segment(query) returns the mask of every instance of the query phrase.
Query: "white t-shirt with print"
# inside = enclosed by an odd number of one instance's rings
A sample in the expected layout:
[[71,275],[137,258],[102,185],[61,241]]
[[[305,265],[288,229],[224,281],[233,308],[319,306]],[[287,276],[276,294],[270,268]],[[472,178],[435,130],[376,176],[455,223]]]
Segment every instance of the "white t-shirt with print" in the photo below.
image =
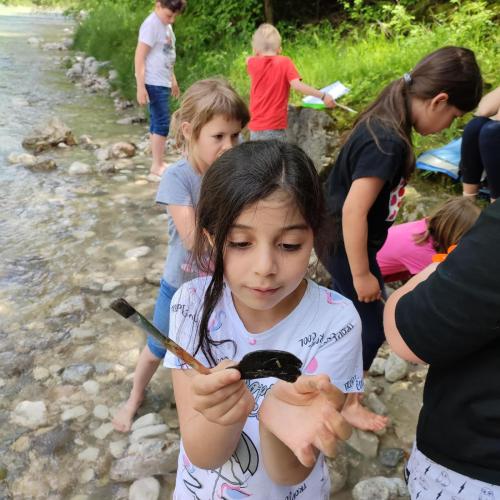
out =
[[[288,316],[265,332],[254,334],[247,331],[236,311],[229,288],[225,286],[222,296],[209,321],[210,336],[215,340],[231,340],[212,348],[217,362],[227,358],[238,361],[247,353],[260,349],[279,349],[293,353],[303,362],[302,373],[310,375],[324,373],[330,376],[331,381],[343,392],[359,392],[363,390],[361,323],[358,313],[350,301],[337,293],[309,281],[303,299]],[[321,500],[329,498],[330,482],[326,465],[321,455],[311,473],[304,482],[294,486],[284,486],[274,483],[266,473],[261,459],[258,424],[258,412],[263,399],[277,378],[246,380],[248,388],[255,398],[255,406],[245,424],[239,444],[230,460],[216,470],[201,469],[191,463],[181,442],[174,500],[201,499],[243,498],[250,496],[255,499],[269,500],[310,499]],[[202,277],[183,284],[173,297],[170,312],[170,337],[193,354],[195,348],[198,328],[205,291],[211,277]],[[163,362],[167,368],[187,369],[174,354],[167,352]],[[208,367],[208,359],[199,351],[195,357]]]
[[145,83],[149,85],[168,87],[172,87],[172,74],[176,58],[175,43],[176,39],[171,25],[163,23],[154,11],[144,20],[139,31],[139,42],[145,43],[151,48],[146,57],[145,64]]

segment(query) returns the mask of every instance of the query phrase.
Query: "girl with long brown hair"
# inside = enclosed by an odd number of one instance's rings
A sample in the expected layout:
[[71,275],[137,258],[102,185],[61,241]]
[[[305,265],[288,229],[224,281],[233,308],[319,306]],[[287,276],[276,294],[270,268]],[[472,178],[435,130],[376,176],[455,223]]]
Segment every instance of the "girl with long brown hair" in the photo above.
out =
[[[334,289],[352,300],[362,318],[363,332],[363,369],[368,370],[384,338],[382,321],[384,290],[382,275],[376,261],[376,255],[385,241],[388,229],[396,218],[405,190],[405,186],[415,167],[411,134],[413,129],[421,135],[436,133],[450,126],[454,119],[475,108],[481,98],[482,78],[473,52],[465,48],[449,46],[439,49],[423,58],[412,70],[390,83],[360,116],[342,148],[327,182],[327,198],[328,208],[333,220],[337,244],[330,249],[325,264],[332,276]],[[358,394],[344,410],[344,415],[352,425],[365,430],[381,430],[387,423],[387,418],[370,412],[362,406]]]

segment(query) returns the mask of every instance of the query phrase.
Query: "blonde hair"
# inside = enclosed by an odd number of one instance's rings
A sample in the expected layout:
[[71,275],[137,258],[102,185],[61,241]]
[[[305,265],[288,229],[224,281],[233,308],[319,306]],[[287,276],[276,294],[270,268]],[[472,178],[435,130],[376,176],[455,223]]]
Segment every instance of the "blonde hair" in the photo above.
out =
[[252,38],[252,48],[255,54],[261,53],[272,52],[278,53],[281,46],[281,37],[277,29],[273,25],[266,23],[259,25]]
[[[241,128],[245,127],[250,118],[249,112],[246,104],[226,80],[217,78],[212,78],[198,81],[191,85],[183,95],[179,109],[173,114],[170,127],[171,133],[175,140],[177,146],[188,152],[192,145],[199,137],[202,128],[216,116],[221,115],[230,120],[235,120],[241,122]],[[189,141],[183,136],[182,125],[185,121],[191,125],[191,133]]]
[[434,244],[434,249],[438,252],[446,252],[451,245],[457,244],[461,238],[475,223],[481,212],[480,208],[469,199],[461,197],[454,197],[449,199],[437,208],[431,216],[427,218],[427,230],[422,233],[415,234],[413,237],[416,244],[421,245],[425,244],[431,237]]

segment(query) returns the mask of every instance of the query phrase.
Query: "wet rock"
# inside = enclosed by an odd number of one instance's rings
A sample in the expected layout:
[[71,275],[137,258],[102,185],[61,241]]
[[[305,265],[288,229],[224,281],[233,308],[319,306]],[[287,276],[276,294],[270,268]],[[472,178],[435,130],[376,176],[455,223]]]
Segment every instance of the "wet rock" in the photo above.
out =
[[72,296],[65,300],[56,307],[53,311],[53,316],[60,316],[76,314],[85,312],[86,306],[84,299],[80,296]]
[[151,248],[147,246],[141,246],[128,250],[125,255],[125,256],[130,259],[135,259],[143,257],[147,255],[151,252]]
[[67,47],[66,47],[64,43],[56,42],[49,42],[42,45],[42,49],[47,51],[51,50],[58,51],[66,50]]
[[25,153],[19,154],[14,153],[10,153],[8,157],[8,162],[12,164],[20,164],[24,166],[30,166],[34,165],[37,161],[37,157],[33,155]]
[[378,459],[381,464],[387,467],[396,467],[399,463],[404,457],[404,450],[397,448],[382,448],[379,453]]
[[97,148],[94,153],[98,161],[102,162],[110,159],[110,153],[109,148]]
[[43,38],[31,37],[27,39],[27,42],[28,44],[34,46],[38,46],[43,42]]
[[404,378],[405,378],[408,372],[408,363],[395,354],[391,352],[385,366],[385,377],[387,381],[391,382],[395,382]]
[[347,442],[350,446],[358,452],[366,457],[371,458],[375,458],[377,454],[379,442],[379,438],[374,434],[370,432],[366,432],[358,429],[353,429],[353,433]]
[[77,161],[74,161],[70,166],[67,172],[71,175],[84,175],[92,173],[93,170],[91,166],[85,163]]
[[115,280],[113,281],[109,281],[105,283],[104,284],[102,287],[102,291],[106,293],[112,292],[121,287],[122,286],[121,282]]
[[148,438],[164,434],[169,430],[167,425],[163,424],[156,425],[152,425],[140,428],[134,431],[130,437],[131,443],[140,441],[145,438]]
[[376,357],[373,361],[371,367],[370,365],[369,374],[373,376],[377,376],[384,375],[385,371],[386,359],[380,357]]
[[144,123],[148,120],[142,115],[137,115],[135,116],[128,116],[120,119],[116,121],[117,124],[124,125],[129,125],[137,123]]
[[14,411],[11,415],[11,421],[19,425],[33,429],[46,425],[48,420],[46,404],[42,401],[23,401],[17,405]]
[[33,356],[29,354],[23,354],[17,353],[13,351],[0,352],[0,364],[2,371],[2,375],[9,377],[20,375],[30,370],[33,362]]
[[387,478],[379,476],[364,480],[356,484],[352,492],[353,500],[393,500],[408,495],[408,492],[405,484],[403,480],[399,478]]
[[387,415],[388,411],[386,406],[381,400],[375,393],[370,393],[364,400],[369,409],[376,413],[380,415]]
[[50,119],[48,123],[44,126],[38,127],[34,129],[31,135],[23,139],[22,144],[26,149],[31,149],[36,152],[40,152],[63,142],[71,146],[77,143],[72,132],[59,118],[55,117]]
[[101,174],[112,173],[116,172],[115,164],[109,161],[99,161],[96,165],[96,171]]
[[108,419],[109,415],[109,409],[106,405],[99,404],[94,407],[93,414],[95,417],[101,420],[105,420]]
[[25,167],[32,171],[37,172],[43,172],[52,171],[56,169],[57,169],[57,165],[55,161],[54,160],[49,158],[50,159],[37,159],[37,161],[32,165],[26,165]]
[[70,429],[68,425],[64,424],[63,425],[59,425],[33,438],[32,446],[39,454],[47,456],[52,456],[58,453],[62,453],[68,451],[72,445],[74,437],[74,432]]
[[92,340],[96,338],[97,334],[96,330],[92,328],[80,326],[71,330],[71,338],[75,340],[85,341]]
[[142,428],[151,426],[164,424],[164,420],[159,414],[155,413],[151,413],[144,415],[139,418],[135,420],[131,427],[132,432]]
[[150,284],[158,286],[160,285],[160,281],[163,274],[163,271],[160,269],[154,268],[152,269],[146,273],[145,278],[146,282]]
[[43,367],[35,367],[33,370],[33,378],[38,381],[43,381],[50,377],[50,373],[48,369]]
[[160,483],[153,477],[145,477],[147,478],[142,478],[134,482],[131,486],[129,492],[129,500],[158,500],[160,493]]
[[81,384],[86,380],[94,373],[95,369],[93,365],[88,363],[80,363],[78,364],[72,364],[65,368],[62,377],[63,382],[70,384],[77,385]]
[[346,454],[341,452],[333,459],[327,459],[328,466],[331,484],[331,495],[336,493],[343,489],[347,482],[349,470],[349,465],[348,460]]
[[88,395],[94,396],[98,394],[100,389],[100,387],[99,383],[93,380],[87,380],[87,381],[83,383],[83,388]]
[[127,440],[123,439],[123,440],[114,441],[110,443],[109,449],[112,456],[117,459],[122,457],[128,444]]
[[86,416],[88,413],[87,409],[83,406],[80,406],[82,405],[71,408],[70,408],[64,411],[61,416],[61,420],[64,422],[72,420],[79,419],[82,417]]
[[129,455],[115,462],[110,471],[110,479],[117,482],[121,482],[132,481],[143,477],[161,475],[165,475],[176,471],[179,448],[179,442],[155,441],[150,447],[146,449],[140,454]]
[[113,425],[110,423],[104,423],[93,432],[93,435],[99,440],[103,440],[110,434],[114,431]]
[[99,454],[99,449],[94,447],[89,447],[84,450],[78,454],[78,459],[83,461],[90,462],[96,462],[98,458]]
[[91,468],[87,468],[82,471],[78,479],[79,484],[84,484],[88,483],[94,479],[95,477],[95,471]]
[[119,142],[111,145],[109,151],[110,157],[118,159],[119,158],[126,158],[134,156],[136,151],[136,147],[134,144],[126,142]]

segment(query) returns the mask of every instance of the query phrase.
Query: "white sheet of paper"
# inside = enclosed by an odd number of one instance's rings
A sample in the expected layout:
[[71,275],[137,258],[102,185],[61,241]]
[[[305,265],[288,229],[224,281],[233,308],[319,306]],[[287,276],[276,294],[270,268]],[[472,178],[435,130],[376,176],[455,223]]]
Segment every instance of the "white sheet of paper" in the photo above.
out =
[[[335,100],[339,98],[349,92],[349,89],[340,82],[337,81],[319,90],[323,92],[327,93]],[[313,96],[307,96],[302,99],[302,101],[307,104],[322,104],[322,100]]]

